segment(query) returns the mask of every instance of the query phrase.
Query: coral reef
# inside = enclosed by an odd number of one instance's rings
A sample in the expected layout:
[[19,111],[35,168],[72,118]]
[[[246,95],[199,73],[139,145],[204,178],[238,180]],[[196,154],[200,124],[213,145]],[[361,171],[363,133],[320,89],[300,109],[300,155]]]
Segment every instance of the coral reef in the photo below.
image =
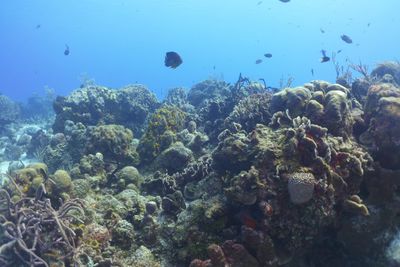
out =
[[234,123],[240,124],[245,131],[249,132],[254,129],[257,123],[268,124],[272,116],[270,112],[269,107],[271,100],[271,93],[264,93],[262,94],[253,94],[244,98],[235,106],[233,110],[225,120],[225,124],[229,127],[228,125]]
[[400,88],[388,83],[384,83],[382,84],[372,85],[368,91],[365,107],[365,122],[369,125],[367,133],[364,136],[364,141],[367,141],[367,145],[373,146],[377,147],[374,150],[377,159],[384,167],[396,169],[400,166],[400,94]]
[[348,89],[338,84],[331,84],[321,81],[314,81],[301,87],[293,88],[287,88],[273,95],[271,102],[271,112],[275,113],[280,111],[285,112],[292,118],[299,116],[305,116],[309,118],[311,122],[327,128],[330,133],[336,136],[348,137],[352,134],[353,120],[351,113],[353,107]]
[[311,173],[302,173],[296,172],[298,173],[293,173],[289,175],[288,182],[288,189],[290,197],[291,202],[295,204],[302,204],[306,203],[311,200],[313,196],[315,184],[315,179],[313,174]]
[[[400,85],[400,66],[399,62],[395,62],[389,61],[387,62],[379,63],[376,67],[371,73],[370,76],[381,81],[381,83],[385,76],[388,77],[389,74],[397,85]],[[387,80],[389,78],[385,78],[387,82]]]
[[[336,84],[317,80],[297,87],[278,90],[240,76],[237,82],[231,85],[222,81],[208,80],[196,84],[189,90],[177,88],[171,90],[162,104],[145,87],[137,85],[115,90],[93,85],[84,86],[66,97],[58,97],[54,103],[56,114],[52,132],[46,124],[21,130],[9,123],[0,139],[1,160],[11,160],[0,193],[0,259],[0,264],[7,266],[150,266],[228,267],[233,266],[388,266],[397,262],[398,240],[394,239],[400,219],[400,180],[400,109],[399,68],[396,63],[384,63],[351,83],[347,80]],[[34,157],[42,163],[24,163],[25,156]]]
[[156,97],[145,87],[141,85],[131,85],[117,90],[113,90],[105,87],[95,86],[84,87],[73,92],[70,96],[64,97],[57,97],[54,103],[54,109],[56,113],[56,118],[53,126],[54,132],[64,132],[64,127],[65,121],[69,120],[75,123],[81,122],[86,126],[95,126],[101,124],[121,124],[132,130],[135,136],[142,136],[144,123],[149,115],[157,108],[158,104]]
[[62,204],[58,209],[54,209],[48,199],[42,197],[45,192],[43,184],[36,191],[35,197],[29,197],[22,195],[20,200],[14,202],[6,190],[0,188],[1,202],[0,201],[2,215],[0,217],[2,231],[0,261],[4,266],[20,266],[24,265],[33,266],[50,266],[62,262],[64,263],[74,261],[74,252],[77,246],[76,243],[75,233],[71,227],[71,223],[76,222],[82,222],[78,216],[84,216],[83,205],[80,200],[70,200]]
[[158,156],[162,151],[166,149],[174,142],[176,133],[182,130],[184,126],[185,122],[186,114],[178,108],[173,106],[163,106],[156,111],[151,117],[149,122],[145,133],[141,139],[138,146],[138,150],[140,158],[143,163],[148,163]]
[[183,170],[193,158],[193,154],[191,150],[187,148],[180,142],[177,142],[173,144],[168,148],[161,153],[157,160],[158,160],[161,168],[165,169],[170,173],[175,173],[175,172]]

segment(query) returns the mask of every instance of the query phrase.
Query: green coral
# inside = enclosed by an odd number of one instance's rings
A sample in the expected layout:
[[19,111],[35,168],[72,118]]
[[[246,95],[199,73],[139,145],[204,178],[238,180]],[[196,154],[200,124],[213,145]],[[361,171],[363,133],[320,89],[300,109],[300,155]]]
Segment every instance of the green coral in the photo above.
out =
[[278,116],[279,112],[283,112],[290,119],[299,116],[306,116],[310,119],[312,123],[327,127],[330,133],[336,136],[341,136],[347,139],[352,133],[352,128],[354,123],[351,112],[353,107],[348,89],[338,84],[332,84],[322,81],[314,81],[303,86],[304,87],[287,88],[273,95],[270,107],[271,112],[274,113],[273,119]]
[[193,154],[191,150],[187,148],[180,142],[177,142],[173,144],[168,148],[161,153],[158,159],[158,162],[161,168],[165,169],[169,172],[172,173],[174,172],[183,170],[193,158]]
[[[48,169],[46,164],[42,163],[35,163],[28,166],[20,170],[16,171],[15,176],[13,179],[16,184],[10,183],[7,185],[12,193],[11,195],[19,195],[19,189],[22,193],[26,193],[29,196],[34,196],[37,189],[45,180],[45,179],[48,174]],[[17,185],[18,189],[14,186]]]
[[133,254],[129,259],[131,261],[131,265],[129,266],[144,267],[160,267],[162,266],[157,260],[149,249],[143,246],[140,246]]
[[289,109],[291,115],[296,116],[301,115],[306,104],[311,98],[311,93],[309,89],[302,87],[298,87],[294,88],[288,88],[281,91],[273,95],[271,105],[272,112],[283,111]]
[[79,198],[85,198],[90,191],[90,184],[88,180],[84,179],[77,179],[72,181],[73,184],[71,194],[72,197]]
[[58,170],[50,177],[52,178],[52,182],[50,184],[50,188],[49,192],[52,196],[53,197],[61,196],[65,196],[64,193],[68,193],[71,191],[72,187],[72,181],[70,176],[68,172],[64,170]]
[[111,233],[112,234],[112,238],[111,242],[117,246],[126,249],[130,247],[132,245],[135,235],[134,229],[132,224],[125,220],[119,220],[115,226],[113,226]]
[[103,154],[105,159],[111,161],[115,161],[127,164],[137,164],[139,160],[138,155],[132,143],[133,141],[133,136],[132,131],[120,125],[112,125],[105,125],[94,127],[89,131],[89,140],[86,149],[88,153],[95,153],[99,152]]
[[260,177],[259,171],[252,166],[249,171],[242,171],[237,175],[232,178],[229,182],[229,187],[225,189],[225,192],[228,197],[238,203],[245,205],[252,205],[256,203],[259,189],[264,187]]
[[116,173],[116,175],[119,181],[123,181],[123,184],[128,185],[132,184],[135,188],[139,188],[142,182],[143,182],[143,178],[135,167],[131,166],[126,166]]
[[167,147],[163,147],[163,144],[167,143],[168,144],[173,143],[170,141],[166,142],[163,137],[168,136],[168,139],[171,140],[171,133],[176,133],[182,130],[184,126],[186,115],[183,111],[178,108],[174,106],[163,106],[156,111],[152,116],[149,122],[148,126],[144,135],[141,139],[138,146],[138,150],[142,163],[146,163],[150,162],[160,154]]

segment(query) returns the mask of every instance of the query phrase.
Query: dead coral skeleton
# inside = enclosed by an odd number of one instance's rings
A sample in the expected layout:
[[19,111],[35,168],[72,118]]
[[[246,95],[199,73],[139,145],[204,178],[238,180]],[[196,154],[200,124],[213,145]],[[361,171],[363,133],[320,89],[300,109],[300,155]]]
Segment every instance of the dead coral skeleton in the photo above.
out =
[[83,204],[79,199],[71,199],[62,204],[57,210],[52,207],[49,199],[44,197],[45,191],[43,183],[37,190],[35,197],[27,197],[23,195],[21,199],[14,202],[11,198],[8,192],[4,189],[0,189],[0,221],[3,234],[2,243],[0,247],[0,263],[4,266],[14,266],[16,260],[28,266],[50,266],[43,257],[46,255],[51,255],[58,251],[65,258],[73,256],[75,249],[75,232],[71,229],[70,224],[73,221],[83,223],[78,217],[84,215]]

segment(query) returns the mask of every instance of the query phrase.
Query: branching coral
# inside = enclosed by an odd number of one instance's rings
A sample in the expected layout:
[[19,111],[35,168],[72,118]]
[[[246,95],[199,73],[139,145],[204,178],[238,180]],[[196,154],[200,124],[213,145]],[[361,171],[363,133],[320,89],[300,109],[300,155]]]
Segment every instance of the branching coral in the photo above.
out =
[[4,189],[0,189],[0,216],[1,228],[4,234],[0,240],[1,244],[0,251],[0,262],[7,266],[14,266],[17,264],[25,264],[29,266],[50,266],[49,261],[62,259],[68,261],[72,261],[76,244],[76,236],[70,225],[73,221],[83,223],[78,217],[84,215],[83,202],[77,199],[70,200],[62,204],[58,209],[54,209],[49,199],[44,197],[45,190],[43,183],[37,190],[35,197],[30,197],[22,196],[20,200],[16,201],[11,200],[9,193]]

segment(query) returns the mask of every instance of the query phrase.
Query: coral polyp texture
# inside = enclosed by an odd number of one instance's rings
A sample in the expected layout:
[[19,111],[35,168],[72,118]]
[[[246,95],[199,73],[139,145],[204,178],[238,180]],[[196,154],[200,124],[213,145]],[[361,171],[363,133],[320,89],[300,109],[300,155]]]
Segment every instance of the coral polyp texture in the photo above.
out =
[[10,162],[0,192],[0,266],[166,266],[216,267],[335,266],[395,266],[399,264],[398,226],[400,222],[400,86],[400,65],[386,61],[368,74],[348,84],[339,79],[337,83],[316,80],[299,86],[278,90],[240,76],[235,84],[214,80],[207,80],[194,85],[191,89],[177,88],[171,90],[164,101],[159,101],[145,86],[133,85],[117,90],[92,85],[78,89],[66,97],[58,97],[54,100],[55,120],[47,115],[48,123],[40,127],[24,126],[15,139],[12,135],[12,124],[18,125],[18,113],[12,102],[4,97],[0,99],[0,108],[12,115],[2,119],[7,126],[8,136],[0,139],[2,150],[1,158],[19,160],[23,154],[35,158],[41,163]]
[[312,198],[314,190],[315,183],[315,179],[312,173],[301,173],[297,172],[289,175],[288,184],[288,189],[291,202],[295,204],[302,204],[308,202]]

